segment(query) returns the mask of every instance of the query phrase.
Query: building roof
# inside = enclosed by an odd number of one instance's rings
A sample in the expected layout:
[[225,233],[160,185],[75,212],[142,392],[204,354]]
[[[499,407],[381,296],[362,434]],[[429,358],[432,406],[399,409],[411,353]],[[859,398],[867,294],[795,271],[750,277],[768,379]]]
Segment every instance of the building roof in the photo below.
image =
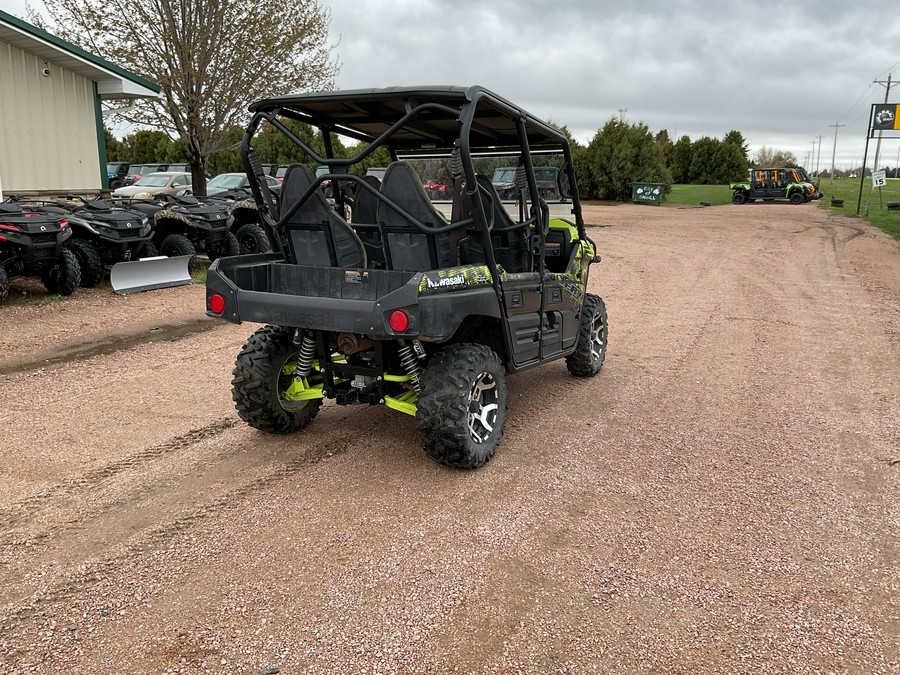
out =
[[12,15],[0,10],[0,40],[15,47],[74,72],[97,83],[100,99],[157,98],[161,90],[159,85],[86,51]]

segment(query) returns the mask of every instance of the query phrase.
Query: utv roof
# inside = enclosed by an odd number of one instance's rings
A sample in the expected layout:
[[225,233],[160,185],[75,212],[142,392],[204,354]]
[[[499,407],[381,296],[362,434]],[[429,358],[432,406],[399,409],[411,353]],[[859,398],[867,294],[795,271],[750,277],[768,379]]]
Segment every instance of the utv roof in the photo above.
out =
[[450,147],[460,135],[460,124],[472,123],[468,139],[470,148],[520,147],[515,121],[523,118],[530,148],[557,147],[568,142],[563,133],[514,104],[483,87],[426,86],[317,92],[289,95],[257,101],[250,106],[251,112],[281,115],[358,140],[371,142],[395,125],[410,111],[423,106],[418,115],[393,134],[389,143],[394,149],[419,150]]

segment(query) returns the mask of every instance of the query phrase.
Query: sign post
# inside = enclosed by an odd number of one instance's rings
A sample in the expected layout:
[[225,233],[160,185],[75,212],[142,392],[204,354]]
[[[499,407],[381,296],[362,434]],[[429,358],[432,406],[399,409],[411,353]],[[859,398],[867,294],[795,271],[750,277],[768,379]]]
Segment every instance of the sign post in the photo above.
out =
[[[857,216],[860,212],[864,182],[866,175],[866,168],[869,145],[869,141],[873,138],[878,138],[880,144],[881,137],[886,132],[896,138],[900,128],[900,104],[886,102],[882,104],[872,104],[870,113],[863,164],[861,173],[857,207]],[[883,194],[881,188],[886,185],[886,171],[878,170],[878,152],[876,151],[875,165],[872,172],[872,186],[870,193],[877,187],[879,191],[879,197],[883,208]]]

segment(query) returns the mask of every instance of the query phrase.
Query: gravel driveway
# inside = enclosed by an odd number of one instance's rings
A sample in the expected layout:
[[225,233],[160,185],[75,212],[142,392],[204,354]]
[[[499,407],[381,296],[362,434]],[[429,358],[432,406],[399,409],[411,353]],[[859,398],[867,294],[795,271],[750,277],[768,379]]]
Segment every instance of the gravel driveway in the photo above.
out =
[[0,384],[4,393],[0,457],[0,672],[93,673],[375,673],[644,673],[900,672],[900,463],[900,357],[900,246],[864,223],[816,207],[761,204],[715,207],[587,206],[585,215],[603,258],[590,281],[610,309],[610,352],[600,377],[574,380],[560,362],[512,376],[507,433],[495,459],[475,473],[450,470],[428,460],[417,444],[414,419],[381,408],[325,406],[309,429],[287,437],[263,435],[240,422],[229,399],[234,355],[256,325],[233,326],[203,318],[203,287],[197,285],[119,298],[100,288],[59,302],[0,305]]

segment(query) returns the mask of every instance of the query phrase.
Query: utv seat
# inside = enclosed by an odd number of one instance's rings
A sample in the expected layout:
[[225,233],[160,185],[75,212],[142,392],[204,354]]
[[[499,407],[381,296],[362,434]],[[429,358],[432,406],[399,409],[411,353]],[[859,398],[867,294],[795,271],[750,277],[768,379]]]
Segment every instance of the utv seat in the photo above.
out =
[[[378,224],[377,211],[380,199],[361,185],[357,189],[353,206],[351,226],[364,245],[369,267],[384,269],[386,265],[384,246],[380,229]],[[381,182],[377,177],[369,175],[362,178],[364,182],[376,190],[380,189]]]
[[[342,267],[366,267],[366,255],[364,245],[351,227],[329,204],[322,192],[316,189],[284,223],[284,227],[292,262],[302,265]],[[315,180],[312,172],[305,164],[294,164],[289,167],[283,181],[281,212],[286,215],[299,201]]]
[[[530,272],[532,267],[529,247],[528,228],[513,220],[504,207],[495,187],[489,177],[476,173],[476,180],[482,199],[485,204],[485,214],[488,220],[492,245],[496,262],[508,273]],[[469,261],[473,263],[486,261],[480,232],[474,226],[467,230]],[[472,218],[475,207],[474,197],[467,195],[463,205],[463,218]]]
[[[388,269],[408,271],[425,271],[447,267],[450,263],[450,238],[448,232],[433,233],[425,231],[385,201],[379,201],[377,208],[377,221],[381,227]],[[381,188],[381,194],[427,227],[446,227],[449,223],[445,216],[433,206],[424,189],[420,179],[411,165],[403,161],[391,162],[386,171]]]

